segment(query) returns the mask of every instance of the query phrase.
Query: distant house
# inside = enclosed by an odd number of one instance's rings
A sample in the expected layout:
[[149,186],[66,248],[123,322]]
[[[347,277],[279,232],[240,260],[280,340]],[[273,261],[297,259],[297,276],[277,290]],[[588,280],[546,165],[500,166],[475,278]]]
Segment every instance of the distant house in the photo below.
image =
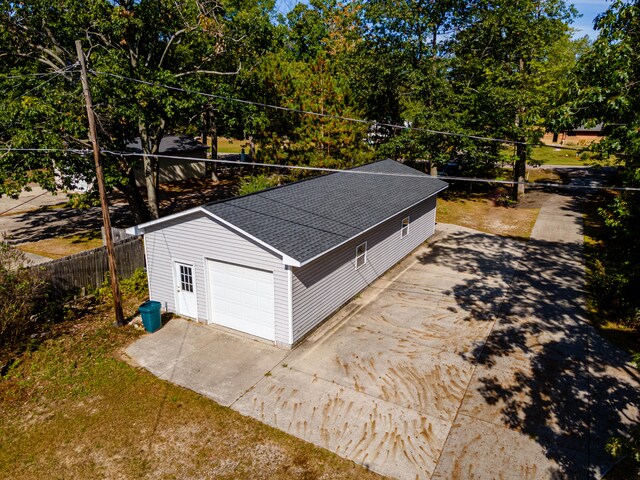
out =
[[144,234],[150,296],[152,300],[160,301],[166,310],[207,323],[223,326],[269,340],[287,349],[301,340],[350,299],[430,237],[435,231],[436,195],[447,187],[447,183],[391,160],[384,160],[344,172],[328,174],[244,196],[205,205],[130,228],[129,233]]
[[566,134],[569,137],[575,137],[579,140],[592,140],[596,138],[604,136],[604,131],[602,122],[592,127],[579,126],[573,130],[568,131]]
[[588,144],[598,140],[605,135],[605,130],[604,125],[601,123],[592,127],[580,126],[568,131],[557,134],[549,133],[545,134],[543,139],[544,143],[577,144]]
[[[206,162],[202,161],[195,161],[183,160],[169,157],[198,158],[205,159],[207,147],[192,137],[182,136],[166,136],[161,141],[157,156],[159,160],[159,182],[163,183],[184,180],[194,178],[204,178],[206,173]],[[139,138],[127,145],[127,150],[136,153],[142,153],[141,143]],[[144,185],[144,176],[142,168],[136,170],[135,175],[139,186]]]

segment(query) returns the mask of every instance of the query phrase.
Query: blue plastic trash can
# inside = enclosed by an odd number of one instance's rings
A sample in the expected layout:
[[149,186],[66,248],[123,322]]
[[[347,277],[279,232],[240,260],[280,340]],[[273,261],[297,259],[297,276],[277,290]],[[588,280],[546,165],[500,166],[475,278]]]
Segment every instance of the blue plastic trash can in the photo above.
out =
[[139,311],[141,315],[144,327],[148,332],[152,333],[158,330],[161,326],[161,303],[156,301],[150,301],[152,300],[144,302],[139,308]]

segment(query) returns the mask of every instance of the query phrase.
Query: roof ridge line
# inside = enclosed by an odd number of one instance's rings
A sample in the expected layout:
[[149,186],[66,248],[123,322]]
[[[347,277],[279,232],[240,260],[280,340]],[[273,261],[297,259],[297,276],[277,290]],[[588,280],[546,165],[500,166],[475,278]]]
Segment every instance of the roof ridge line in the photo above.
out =
[[[235,196],[222,199],[216,200],[202,204],[201,207],[206,207],[223,203],[242,198],[246,198],[255,195],[274,190],[296,184],[300,184],[312,180],[340,173],[340,172],[321,173],[319,175],[315,175],[311,177],[306,178],[271,187],[243,195]],[[399,164],[401,163],[389,158],[385,158],[378,160],[344,169],[342,170],[348,171],[389,160],[393,161]],[[246,165],[251,165],[251,163],[247,161]]]

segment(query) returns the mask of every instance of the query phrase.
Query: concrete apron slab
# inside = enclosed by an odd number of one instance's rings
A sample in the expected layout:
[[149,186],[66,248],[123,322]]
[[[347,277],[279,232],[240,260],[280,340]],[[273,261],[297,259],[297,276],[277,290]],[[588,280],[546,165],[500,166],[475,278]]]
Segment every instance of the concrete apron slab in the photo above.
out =
[[[446,265],[437,265],[419,260],[431,250],[423,247],[415,252],[390,276],[394,279],[366,294],[366,302],[361,301],[344,317],[338,316],[299,347],[249,392],[231,406],[236,410],[350,459],[386,476],[403,479],[430,478],[434,473],[444,445],[471,378],[476,357],[493,324],[493,319],[476,319],[471,312],[460,307],[450,290],[462,282],[482,281],[503,291],[507,286],[502,279],[514,262],[502,252],[499,257],[506,260],[495,277],[478,272],[458,271]],[[480,301],[473,301],[469,306],[475,308]]]
[[449,422],[398,405],[292,368],[277,368],[271,377],[263,379],[254,389],[232,406],[236,410],[305,440],[328,449],[345,458],[350,459],[377,472],[397,478],[428,478],[434,470],[441,449],[449,429]]
[[[612,462],[593,453],[602,451],[603,441],[626,425],[623,417],[638,418],[637,376],[608,345],[590,337],[595,333],[583,324],[578,287],[575,302],[566,302],[568,291],[558,291],[558,285],[528,273],[529,265],[517,263],[524,250],[521,243],[461,228],[444,226],[440,242],[432,247],[422,247],[376,282],[291,352],[186,321],[174,320],[160,331],[133,344],[126,352],[155,374],[209,396],[220,403],[392,478],[523,479],[599,477]],[[511,304],[504,297],[513,294],[514,286],[531,295]],[[538,232],[553,238],[552,224]],[[529,245],[528,263],[537,247]],[[563,261],[571,265],[572,255],[565,255]],[[612,393],[592,396],[591,391]]]
[[225,406],[229,406],[254,385],[277,364],[285,358],[288,352],[267,344],[183,319],[177,318],[167,323],[161,330],[140,339],[128,347],[125,352],[136,363],[160,378],[167,380],[204,395]]

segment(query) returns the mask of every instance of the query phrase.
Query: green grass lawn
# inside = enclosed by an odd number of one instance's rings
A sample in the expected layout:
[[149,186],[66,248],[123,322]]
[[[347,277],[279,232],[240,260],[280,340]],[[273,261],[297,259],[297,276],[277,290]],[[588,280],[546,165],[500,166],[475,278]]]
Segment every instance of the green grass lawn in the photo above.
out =
[[[577,151],[564,149],[556,149],[552,147],[533,147],[531,158],[541,162],[544,164],[555,165],[578,166],[585,166],[589,164],[588,160],[583,160],[580,156],[576,156]],[[513,147],[503,147],[501,152],[505,159],[505,161],[511,162],[514,154]],[[581,155],[584,156],[589,156],[588,152]]]
[[543,162],[542,164],[575,166],[583,166],[588,165],[588,160],[583,160],[580,156],[576,155],[577,151],[564,149],[556,149],[552,147],[533,147],[532,159]]
[[237,154],[241,153],[241,148],[244,148],[247,155],[249,151],[249,142],[245,140],[230,139],[222,137],[218,137],[218,153],[233,153]]
[[[7,351],[0,351],[0,414],[0,478],[21,479],[157,478],[161,479],[208,478],[305,479],[312,478],[371,479],[380,477],[349,461],[231,410],[195,393],[159,379],[142,369],[130,365],[122,359],[123,349],[143,333],[131,326],[118,328],[113,326],[112,310],[102,305],[82,318],[55,325],[44,337],[36,335],[25,352],[13,356],[14,363],[6,363]],[[128,301],[127,310],[130,315],[139,301]]]

